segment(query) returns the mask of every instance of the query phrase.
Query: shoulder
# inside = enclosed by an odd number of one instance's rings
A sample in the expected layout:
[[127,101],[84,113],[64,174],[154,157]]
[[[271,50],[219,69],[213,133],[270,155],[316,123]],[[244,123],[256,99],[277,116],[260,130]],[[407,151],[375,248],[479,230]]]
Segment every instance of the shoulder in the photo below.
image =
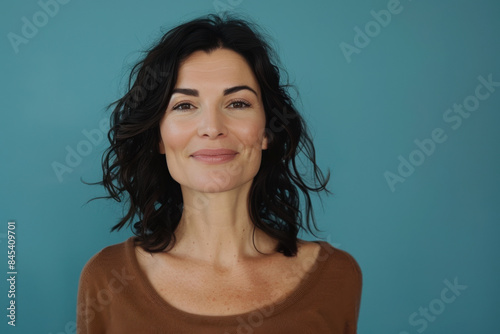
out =
[[348,268],[355,274],[361,274],[361,269],[358,263],[354,257],[348,252],[344,250],[335,247],[325,241],[319,241],[320,246],[324,249],[324,255],[331,259],[336,265],[341,266],[347,269]]
[[[135,277],[133,260],[130,254],[133,252],[134,242],[132,237],[124,242],[106,247],[101,250],[90,258],[83,268],[80,277],[78,289],[77,306],[77,333],[102,333],[106,331],[112,318],[111,313],[112,308],[111,301],[113,301],[113,306],[122,304],[125,298],[130,295]],[[117,293],[125,290],[129,291],[126,293],[120,293],[117,299]]]
[[311,270],[321,269],[324,274],[330,277],[334,276],[338,278],[341,277],[350,281],[358,281],[361,285],[362,275],[361,269],[355,258],[349,253],[333,246],[329,243],[321,240],[311,241],[298,240],[298,252],[299,262],[304,263],[304,266],[311,266]]
[[362,283],[362,270],[356,259],[348,252],[333,246],[329,243],[325,241],[313,241],[321,247],[317,260],[318,266],[322,266],[326,276],[337,280],[340,279],[347,282],[355,287],[360,288]]
[[105,247],[89,259],[83,268],[81,274],[80,279],[81,283],[90,280],[95,281],[100,279],[104,279],[115,272],[117,270],[124,268],[130,267],[130,249],[133,248],[133,238],[129,238],[124,242]]
[[359,312],[362,290],[362,285],[363,281],[361,268],[356,260],[351,254],[344,250],[339,249],[324,241],[315,241],[321,246],[321,250],[317,260],[319,271],[320,272],[315,283],[317,290],[321,297],[329,301],[335,299],[343,309],[352,324],[356,323]]
[[[355,331],[348,331],[355,333],[360,309],[362,290],[362,271],[356,259],[348,252],[333,246],[325,241],[315,241],[321,246],[321,250],[317,260],[321,273],[315,283],[317,293],[316,297],[325,303],[325,307],[332,312],[332,317],[341,317],[348,327]],[[332,299],[337,302],[332,304]]]
[[323,261],[327,260],[343,266],[352,267],[352,271],[362,272],[358,263],[352,255],[346,251],[333,246],[329,242],[321,240],[307,241],[299,239],[298,244],[299,251],[301,251],[309,256],[317,257],[319,261]]

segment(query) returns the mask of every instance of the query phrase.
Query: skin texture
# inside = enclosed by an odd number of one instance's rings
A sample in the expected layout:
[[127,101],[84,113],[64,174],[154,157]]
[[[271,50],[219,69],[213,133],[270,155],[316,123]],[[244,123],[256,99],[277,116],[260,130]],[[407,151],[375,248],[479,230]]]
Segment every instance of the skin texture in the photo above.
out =
[[[165,154],[168,168],[172,176],[181,186],[184,204],[183,214],[175,233],[177,241],[170,251],[151,254],[136,246],[136,252],[139,263],[156,291],[170,304],[187,312],[209,315],[227,315],[249,311],[282,298],[292,292],[312,265],[319,252],[319,245],[299,240],[297,257],[288,258],[274,251],[278,242],[255,228],[255,245],[263,255],[255,250],[252,239],[254,227],[249,217],[247,201],[251,184],[260,167],[262,152],[268,145],[265,135],[265,117],[259,85],[251,69],[243,57],[231,50],[218,49],[209,53],[201,51],[195,52],[181,64],[175,89],[160,125],[161,141],[159,145],[160,153]],[[199,157],[196,153],[201,149],[230,149],[230,154]]]
[[[247,203],[248,193],[253,179],[260,167],[262,151],[267,148],[267,140],[264,136],[265,116],[259,86],[253,73],[243,57],[232,51],[224,49],[218,49],[210,53],[200,51],[193,54],[181,64],[175,88],[197,90],[198,96],[174,92],[160,125],[161,139],[159,150],[166,155],[167,165],[172,176],[181,186],[185,208],[176,235],[178,242],[173,250],[206,260],[223,269],[232,267],[235,261],[247,256],[255,256],[256,252],[251,241],[253,225],[248,214]],[[237,152],[230,161],[219,163],[207,163],[193,158],[193,153],[202,149],[221,149],[229,149]],[[262,233],[256,232],[256,239],[265,252],[270,252],[276,244]],[[243,86],[249,87],[225,96],[225,89]]]
[[[176,88],[186,88],[196,90],[199,96],[193,96],[181,93],[174,93],[160,125],[162,141],[160,145],[160,152],[166,154],[168,167],[172,176],[181,186],[183,191],[210,192],[219,192],[236,191],[252,180],[259,168],[261,160],[261,151],[267,148],[267,141],[264,137],[265,116],[258,84],[251,70],[241,56],[232,51],[220,49],[208,54],[201,51],[194,54],[181,66]],[[200,149],[218,149],[225,148],[237,151],[237,156],[228,164],[208,164],[192,158],[191,154]],[[242,89],[224,96],[224,88],[247,86],[251,89]]]

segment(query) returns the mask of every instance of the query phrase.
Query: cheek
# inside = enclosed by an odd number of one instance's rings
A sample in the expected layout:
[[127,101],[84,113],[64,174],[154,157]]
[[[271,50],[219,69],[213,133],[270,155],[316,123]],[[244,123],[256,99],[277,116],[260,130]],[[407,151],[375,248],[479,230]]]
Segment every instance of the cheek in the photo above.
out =
[[183,149],[185,146],[185,141],[183,132],[179,130],[179,128],[174,126],[173,127],[171,123],[165,122],[161,125],[161,141],[160,145],[163,151],[161,153],[165,154],[166,164],[168,170],[172,178],[176,181],[180,183],[182,179],[182,173],[183,169],[181,165],[181,160],[180,156],[182,155]]
[[265,122],[254,122],[253,124],[249,122],[249,123],[243,125],[238,129],[236,129],[236,133],[238,133],[241,141],[247,146],[254,146],[259,148],[265,144]]
[[163,146],[164,151],[166,152],[162,152],[167,155],[173,151],[178,149],[178,148],[183,146],[187,139],[186,132],[187,134],[187,129],[183,129],[182,127],[169,121],[165,121],[160,124],[161,141],[160,145]]

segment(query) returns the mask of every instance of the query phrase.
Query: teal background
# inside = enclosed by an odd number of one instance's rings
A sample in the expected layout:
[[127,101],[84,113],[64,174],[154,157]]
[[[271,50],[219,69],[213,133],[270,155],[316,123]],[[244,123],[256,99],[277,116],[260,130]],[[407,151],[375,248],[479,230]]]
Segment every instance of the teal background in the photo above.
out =
[[[263,26],[275,40],[283,62],[300,93],[302,108],[314,135],[320,167],[331,169],[333,196],[324,198],[323,209],[318,204],[316,214],[324,239],[356,257],[365,275],[359,326],[359,333],[494,333],[500,318],[499,257],[500,179],[499,138],[500,86],[455,130],[442,118],[445,111],[474,93],[480,75],[500,82],[500,3],[496,1],[402,0],[400,13],[392,15],[390,23],[373,32],[369,43],[347,61],[340,48],[342,42],[354,45],[355,27],[362,29],[373,19],[369,11],[386,9],[388,1],[253,1],[249,0],[129,1],[68,1],[16,52],[7,36],[11,32],[22,36],[23,16],[32,22],[34,14],[42,10],[37,1],[3,2],[0,24],[2,115],[0,125],[1,146],[0,201],[0,262],[4,277],[7,271],[7,222],[15,219],[17,240],[17,327],[7,326],[7,283],[3,278],[0,285],[0,333],[74,333],[77,288],[80,271],[88,259],[103,247],[127,239],[131,231],[110,234],[109,229],[117,220],[122,208],[104,199],[85,205],[87,200],[104,192],[97,186],[85,186],[80,180],[94,181],[100,177],[100,159],[106,141],[90,145],[91,152],[59,179],[51,166],[55,162],[65,163],[67,148],[74,149],[86,138],[82,131],[99,130],[99,122],[109,116],[104,107],[123,93],[127,71],[145,48],[167,29],[186,20],[220,9],[220,2],[233,12],[244,13]],[[441,128],[447,136],[414,172],[391,190],[383,174],[387,171],[397,173],[399,155],[407,159],[417,147],[413,140],[429,138],[435,128]],[[408,318],[421,308],[438,307],[445,279],[468,287],[429,320],[418,314],[414,324]]]

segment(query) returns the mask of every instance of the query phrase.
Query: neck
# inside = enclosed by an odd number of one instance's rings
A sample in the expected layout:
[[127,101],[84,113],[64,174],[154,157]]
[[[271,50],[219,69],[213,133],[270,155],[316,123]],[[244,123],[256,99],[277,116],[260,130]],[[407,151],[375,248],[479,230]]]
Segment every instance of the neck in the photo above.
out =
[[273,253],[276,246],[275,241],[253,225],[248,212],[248,195],[251,183],[234,190],[218,193],[202,193],[187,189],[182,189],[184,205],[182,217],[175,232],[176,238],[176,243],[172,250],[171,254],[196,260],[222,270],[226,270],[246,260],[264,256],[255,249],[254,244],[260,252],[268,254]]

